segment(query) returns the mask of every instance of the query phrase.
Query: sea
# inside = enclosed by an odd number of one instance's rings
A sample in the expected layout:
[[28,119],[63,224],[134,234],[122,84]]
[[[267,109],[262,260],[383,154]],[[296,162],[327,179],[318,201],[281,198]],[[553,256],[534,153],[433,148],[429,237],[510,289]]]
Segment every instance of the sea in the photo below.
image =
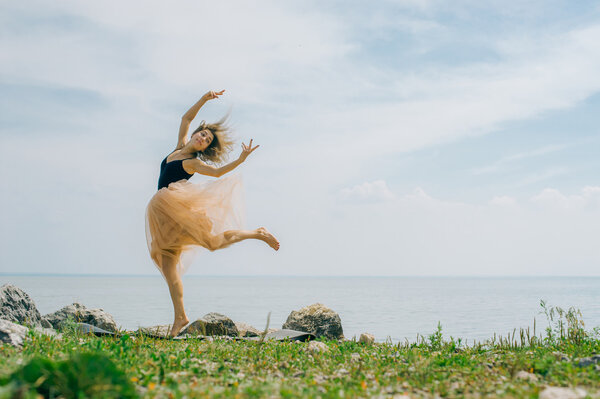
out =
[[[520,328],[529,328],[531,335],[535,327],[537,335],[543,333],[549,323],[541,305],[542,299],[549,307],[573,308],[580,311],[587,331],[600,326],[600,277],[351,277],[199,276],[187,275],[183,277],[185,310],[191,320],[212,312],[222,313],[235,321],[245,322],[259,329],[265,328],[269,319],[269,328],[281,328],[291,311],[316,303],[323,304],[339,313],[346,338],[358,337],[362,333],[371,333],[380,342],[411,342],[434,333],[440,325],[445,339],[460,339],[467,344],[484,341],[498,335],[505,336]],[[172,323],[173,313],[168,288],[161,276],[83,276],[61,275],[0,275],[0,285],[13,284],[27,292],[34,301],[42,315],[53,312],[73,302],[79,302],[90,308],[102,308],[113,316],[119,326],[128,330],[134,330],[138,327]]]

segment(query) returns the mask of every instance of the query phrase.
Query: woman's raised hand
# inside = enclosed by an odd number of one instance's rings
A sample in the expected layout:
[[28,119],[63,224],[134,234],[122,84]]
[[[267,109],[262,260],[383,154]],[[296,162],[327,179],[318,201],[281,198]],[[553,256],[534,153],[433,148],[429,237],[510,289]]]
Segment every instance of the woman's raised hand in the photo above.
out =
[[207,100],[210,100],[218,98],[221,94],[222,96],[225,90],[224,89],[218,92],[214,91],[210,91],[205,94],[204,94],[203,98]]
[[249,154],[250,155],[257,147],[258,149],[259,145],[257,145],[254,147],[252,147],[252,145],[253,139],[251,139],[249,143],[249,145],[244,145],[246,144],[242,143],[242,152],[240,155],[240,159],[242,162],[245,161]]

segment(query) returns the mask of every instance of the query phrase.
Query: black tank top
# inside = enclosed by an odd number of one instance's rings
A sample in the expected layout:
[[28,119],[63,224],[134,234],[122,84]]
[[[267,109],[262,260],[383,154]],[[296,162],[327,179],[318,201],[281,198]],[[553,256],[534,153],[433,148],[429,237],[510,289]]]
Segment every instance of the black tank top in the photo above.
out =
[[[160,168],[160,174],[158,182],[158,190],[164,187],[168,187],[170,183],[184,179],[188,179],[194,175],[190,174],[185,171],[182,165],[182,161],[186,159],[184,159],[167,162],[167,156],[162,162]],[[194,159],[192,158],[185,158],[188,159]]]

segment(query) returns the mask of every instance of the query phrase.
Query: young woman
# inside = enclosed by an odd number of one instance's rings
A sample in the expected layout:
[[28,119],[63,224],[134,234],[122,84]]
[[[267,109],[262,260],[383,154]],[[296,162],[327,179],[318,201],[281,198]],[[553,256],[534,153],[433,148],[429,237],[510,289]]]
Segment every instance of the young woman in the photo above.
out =
[[[209,91],[182,116],[176,148],[162,161],[157,192],[150,201],[146,210],[146,237],[151,257],[167,282],[174,308],[174,321],[169,334],[175,337],[189,321],[184,309],[182,275],[192,261],[194,252],[201,247],[213,251],[247,239],[262,240],[275,250],[279,250],[279,241],[263,227],[253,230],[241,230],[244,206],[241,196],[241,179],[237,176],[221,177],[241,164],[258,146],[252,147],[252,139],[248,145],[242,144],[242,152],[237,160],[219,167],[232,148],[233,142],[224,118],[215,123],[208,124],[203,121],[187,141],[190,124],[205,103],[224,94],[223,90],[219,92]],[[217,180],[196,184],[187,181],[195,173],[218,178]]]

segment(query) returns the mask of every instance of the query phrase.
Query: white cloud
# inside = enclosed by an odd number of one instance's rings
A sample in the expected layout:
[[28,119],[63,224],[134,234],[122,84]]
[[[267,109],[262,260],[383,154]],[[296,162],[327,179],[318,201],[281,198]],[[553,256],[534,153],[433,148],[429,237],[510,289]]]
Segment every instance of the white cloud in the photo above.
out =
[[377,180],[372,182],[366,182],[349,188],[345,188],[340,191],[341,198],[345,200],[372,201],[382,201],[394,199],[393,193],[389,189],[385,181],[381,180]]
[[478,175],[492,173],[497,173],[505,170],[515,163],[523,160],[541,156],[557,152],[562,150],[568,146],[564,145],[550,145],[528,151],[521,152],[506,156],[489,165],[479,168],[473,169],[473,174]]
[[600,204],[600,187],[592,186],[587,186],[582,189],[580,194],[572,195],[566,195],[557,189],[547,188],[530,199],[532,203],[565,210],[596,210]]
[[490,200],[489,204],[493,206],[508,207],[514,206],[517,205],[517,201],[515,198],[508,196],[496,196]]
[[[315,250],[320,254],[321,245],[332,254],[328,262],[322,259],[317,264],[342,264],[347,274],[361,274],[364,270],[361,265],[368,264],[370,272],[375,275],[397,274],[442,275],[597,275],[592,265],[600,263],[600,253],[596,242],[600,231],[600,208],[572,207],[561,213],[529,201],[520,203],[514,198],[504,196],[496,197],[485,205],[454,202],[433,198],[421,189],[415,194],[399,196],[390,201],[364,204],[352,203],[337,203],[334,211],[326,210],[320,217],[332,227],[315,233]],[[297,254],[307,262],[307,269],[313,273],[327,274],[328,270],[310,266],[310,254]],[[598,188],[585,188],[579,196],[588,196],[591,201],[598,195]],[[329,211],[335,216],[326,216]]]
[[[28,4],[27,9],[35,8],[36,22],[55,16],[74,19],[78,22],[59,29],[53,26],[25,31],[19,29],[17,34],[5,33],[0,40],[3,50],[0,60],[3,74],[14,79],[40,82],[46,84],[95,90],[111,96],[142,96],[146,100],[157,97],[159,89],[163,97],[193,87],[198,91],[221,86],[228,88],[239,101],[269,103],[274,90],[280,86],[276,81],[282,82],[302,73],[305,68],[330,68],[348,49],[335,18],[322,16],[318,13],[287,8],[274,1],[259,7],[243,2],[221,3],[203,3],[189,2],[169,3],[132,1],[126,3],[111,1],[100,4],[76,1]],[[24,12],[24,5],[13,4],[4,6],[6,12]]]
[[[373,274],[423,274],[516,273],[530,269],[545,274],[544,264],[559,265],[561,260],[599,260],[589,243],[598,232],[590,220],[576,214],[584,228],[561,240],[550,234],[557,225],[570,232],[571,225],[551,210],[501,206],[513,203],[508,197],[497,197],[484,206],[433,198],[420,188],[405,196],[395,196],[384,181],[367,181],[330,196],[331,187],[340,187],[340,182],[364,181],[357,173],[384,154],[395,154],[493,131],[507,121],[534,117],[549,111],[574,106],[600,89],[599,25],[545,33],[533,30],[525,39],[500,32],[485,42],[499,58],[451,66],[417,62],[399,70],[395,64],[380,64],[365,55],[371,49],[360,49],[353,20],[318,8],[271,1],[257,5],[243,2],[205,3],[38,1],[1,5],[5,20],[17,21],[0,27],[0,75],[11,84],[89,91],[102,98],[103,112],[84,112],[75,105],[56,110],[21,98],[23,118],[38,122],[42,139],[2,129],[1,170],[13,170],[38,180],[35,185],[17,181],[14,196],[3,195],[2,218],[10,228],[3,230],[3,265],[15,265],[13,270],[47,271],[29,248],[34,245],[64,272],[111,272],[121,272],[125,263],[129,273],[154,272],[143,242],[143,210],[155,187],[159,161],[174,146],[179,116],[207,89],[227,88],[227,96],[202,110],[202,118],[210,119],[235,104],[234,117],[242,137],[253,135],[262,148],[241,168],[247,177],[249,223],[265,224],[280,235],[282,249],[276,256],[248,243],[208,258],[220,273],[345,274],[364,273],[364,263],[374,265]],[[423,40],[423,50],[434,44],[435,35],[452,29],[441,21],[405,16],[398,31],[435,34]],[[595,204],[595,187],[572,198],[558,192],[542,193],[531,203]],[[567,173],[570,168],[555,168],[535,176],[526,176],[520,185]],[[429,13],[439,2],[401,1],[407,7]],[[77,125],[43,131],[48,120],[77,121]],[[253,263],[240,262],[242,250],[254,251]],[[374,26],[383,19],[364,17]],[[106,253],[106,238],[112,242],[112,252]],[[402,53],[387,55],[403,62]]]

